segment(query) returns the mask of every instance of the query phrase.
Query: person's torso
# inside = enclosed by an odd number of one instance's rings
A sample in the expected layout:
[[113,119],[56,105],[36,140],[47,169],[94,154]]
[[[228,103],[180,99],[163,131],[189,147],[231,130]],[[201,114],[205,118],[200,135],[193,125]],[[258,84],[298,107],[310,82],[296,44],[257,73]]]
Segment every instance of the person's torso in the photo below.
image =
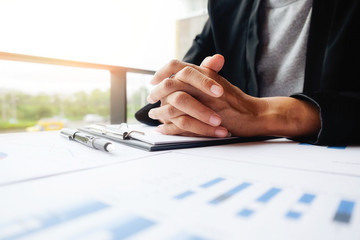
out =
[[263,0],[260,6],[259,19],[259,37],[260,41],[256,66],[258,78],[259,96],[263,97],[272,96],[288,96],[295,93],[302,92],[303,88],[305,71],[306,54],[308,35],[310,26],[312,6],[312,0]]

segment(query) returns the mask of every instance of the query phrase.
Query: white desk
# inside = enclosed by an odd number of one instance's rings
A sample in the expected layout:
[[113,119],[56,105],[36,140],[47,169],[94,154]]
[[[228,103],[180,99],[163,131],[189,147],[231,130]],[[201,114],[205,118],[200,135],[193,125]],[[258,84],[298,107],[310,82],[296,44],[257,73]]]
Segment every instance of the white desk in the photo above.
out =
[[151,153],[120,145],[112,155],[61,138],[57,132],[6,134],[0,135],[0,239],[122,239],[128,237],[132,239],[360,239],[360,147],[329,148],[301,144],[282,139],[256,143],[249,143]]

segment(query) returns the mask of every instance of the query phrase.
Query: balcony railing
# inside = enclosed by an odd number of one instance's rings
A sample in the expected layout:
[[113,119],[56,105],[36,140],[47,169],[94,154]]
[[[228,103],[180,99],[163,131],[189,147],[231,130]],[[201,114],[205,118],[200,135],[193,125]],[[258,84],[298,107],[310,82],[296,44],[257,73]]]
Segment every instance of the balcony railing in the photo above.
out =
[[127,110],[126,79],[127,73],[136,73],[153,75],[155,72],[151,70],[132,68],[110,65],[99,64],[77,61],[59,59],[43,57],[27,55],[4,52],[0,52],[0,60],[6,60],[13,61],[55,65],[74,67],[84,68],[97,69],[109,70],[111,75],[110,106],[110,120],[111,124],[116,124],[126,122],[127,118]]

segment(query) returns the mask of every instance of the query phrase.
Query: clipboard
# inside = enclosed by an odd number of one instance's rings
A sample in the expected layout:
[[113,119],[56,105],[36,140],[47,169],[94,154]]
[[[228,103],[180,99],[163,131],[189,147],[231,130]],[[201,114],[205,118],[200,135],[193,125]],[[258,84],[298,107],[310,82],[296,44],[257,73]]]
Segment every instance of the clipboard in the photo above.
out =
[[81,131],[97,136],[106,138],[125,145],[149,151],[157,151],[190,148],[210,146],[246,142],[262,141],[276,138],[271,136],[257,137],[228,137],[224,138],[204,137],[193,137],[173,135],[165,135],[156,131],[156,127],[140,124],[130,124],[122,123],[124,124],[114,125],[92,124],[83,126],[78,128]]

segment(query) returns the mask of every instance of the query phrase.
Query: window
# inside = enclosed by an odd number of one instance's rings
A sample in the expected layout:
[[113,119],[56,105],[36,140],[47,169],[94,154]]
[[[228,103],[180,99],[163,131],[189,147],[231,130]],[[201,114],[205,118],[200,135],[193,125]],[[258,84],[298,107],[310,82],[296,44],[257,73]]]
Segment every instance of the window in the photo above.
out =
[[[155,70],[173,58],[181,58],[190,44],[193,37],[201,28],[206,17],[206,0],[136,0],[132,1],[118,0],[56,0],[52,1],[42,0],[5,0],[0,2],[0,30],[2,34],[0,41],[0,52],[8,52],[112,65]],[[24,132],[27,127],[36,125],[42,119],[59,119],[72,126],[88,121],[109,121],[109,100],[110,76],[108,71],[6,61],[0,60],[0,100],[1,108],[0,131],[15,131],[15,127]],[[128,120],[133,121],[132,117],[135,111],[144,104],[144,97],[149,91],[150,75],[128,74],[127,91],[128,109]],[[190,24],[183,24],[188,20],[200,15],[204,17],[199,21],[194,21]],[[189,37],[184,42],[184,34]]]

